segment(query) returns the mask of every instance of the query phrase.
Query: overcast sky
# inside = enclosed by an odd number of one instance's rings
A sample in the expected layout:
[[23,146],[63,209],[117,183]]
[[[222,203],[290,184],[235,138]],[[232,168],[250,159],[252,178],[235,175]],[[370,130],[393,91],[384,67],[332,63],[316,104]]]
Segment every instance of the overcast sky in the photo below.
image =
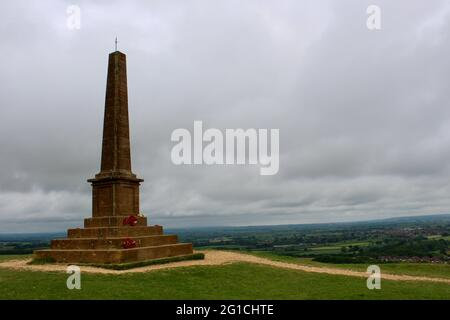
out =
[[[114,50],[114,37],[119,37],[119,50],[127,54],[133,171],[145,180],[141,188],[141,208],[151,224],[162,224],[167,227],[276,224],[345,221],[450,212],[450,2],[446,0],[390,0],[300,1],[296,0],[112,1],[30,1],[0,1],[0,232],[64,231],[68,227],[81,226],[82,219],[91,215],[91,187],[86,181],[99,171],[108,54]],[[179,128],[192,130],[194,120],[202,120],[205,128],[280,128],[280,167],[277,176],[260,176],[258,166],[175,166],[170,159],[172,130]],[[381,30],[371,31],[366,26],[367,6],[376,3],[381,9]],[[81,28],[73,31],[67,27],[67,6],[77,4],[81,10]]]

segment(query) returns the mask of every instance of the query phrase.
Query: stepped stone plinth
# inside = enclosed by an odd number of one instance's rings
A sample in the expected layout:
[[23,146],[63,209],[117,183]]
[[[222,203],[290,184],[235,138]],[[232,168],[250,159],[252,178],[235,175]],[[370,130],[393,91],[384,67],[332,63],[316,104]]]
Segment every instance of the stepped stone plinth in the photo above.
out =
[[103,133],[101,164],[101,170],[94,178],[88,180],[92,186],[92,217],[84,219],[84,228],[68,229],[67,239],[60,239],[52,240],[50,249],[35,251],[35,258],[67,263],[92,263],[101,264],[124,263],[189,255],[193,254],[192,243],[178,243],[177,235],[164,235],[162,226],[156,225],[147,226],[147,218],[140,215],[139,202],[139,188],[143,180],[138,178],[131,170],[131,157],[129,131],[127,86],[126,65],[126,55],[118,51],[109,54]]

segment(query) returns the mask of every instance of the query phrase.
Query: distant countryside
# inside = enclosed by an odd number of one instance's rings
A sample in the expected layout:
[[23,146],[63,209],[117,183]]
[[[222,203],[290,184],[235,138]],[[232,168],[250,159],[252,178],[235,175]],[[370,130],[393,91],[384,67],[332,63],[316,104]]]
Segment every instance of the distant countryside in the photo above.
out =
[[[404,262],[446,264],[450,263],[450,215],[436,215],[432,216],[408,217],[364,222],[296,225],[236,227],[217,227],[167,230],[168,233],[178,233],[182,241],[193,243],[196,249],[212,249],[235,250],[288,257],[325,263],[341,264],[362,263],[381,263]],[[49,247],[51,238],[65,237],[65,233],[49,234],[6,234],[0,235],[0,255],[15,255],[30,254],[35,250]]]
[[245,227],[211,228],[177,231],[187,242],[193,242],[197,249],[206,248],[249,251],[310,260],[319,262],[343,264],[354,263],[379,263],[402,262],[433,263],[446,264],[450,262],[449,250],[450,238],[450,215],[437,215],[433,216],[408,217],[364,222],[323,224]]

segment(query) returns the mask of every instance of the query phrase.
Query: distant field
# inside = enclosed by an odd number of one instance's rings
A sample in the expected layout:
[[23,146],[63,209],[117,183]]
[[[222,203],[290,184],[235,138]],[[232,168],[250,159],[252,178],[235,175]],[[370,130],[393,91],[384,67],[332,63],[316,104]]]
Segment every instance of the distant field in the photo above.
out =
[[309,248],[309,250],[314,251],[339,251],[341,248],[341,246],[330,245],[330,246],[312,247]]
[[[387,263],[383,264],[379,264],[382,272],[407,275],[450,278],[450,265],[446,264],[416,263]],[[365,271],[370,264],[335,264],[312,261],[312,258],[300,258],[278,255],[266,252],[255,252],[248,252],[248,253],[278,261],[290,262],[305,265],[339,268],[360,271]]]
[[367,290],[365,278],[359,278],[306,272],[245,263],[236,263],[222,266],[197,266],[132,274],[116,275],[82,274],[82,290],[67,290],[66,285],[67,275],[63,273],[16,271],[0,268],[0,299],[450,299],[450,285],[424,282],[387,281],[382,280],[382,290]]
[[329,249],[340,250],[342,247],[347,246],[355,246],[364,247],[369,245],[371,243],[367,241],[356,241],[354,242],[347,242],[333,243],[332,245],[326,246],[318,246],[312,247],[309,249],[314,250],[324,250]]
[[[285,249],[289,248],[289,253],[299,255],[299,256],[306,255],[311,255],[336,254],[341,253],[342,246],[343,247],[355,246],[362,247],[366,247],[370,245],[370,242],[366,241],[350,241],[346,242],[341,242],[335,243],[328,245],[320,245],[308,246],[306,251],[302,249],[293,249],[294,245],[279,246],[278,248],[285,248]],[[226,246],[221,246],[222,248],[226,248]],[[233,246],[228,246],[231,248]],[[203,247],[206,249],[208,247]],[[246,248],[241,248],[244,250]]]
[[442,239],[445,240],[450,241],[450,236],[432,235],[434,236],[429,236],[428,239],[438,240]]

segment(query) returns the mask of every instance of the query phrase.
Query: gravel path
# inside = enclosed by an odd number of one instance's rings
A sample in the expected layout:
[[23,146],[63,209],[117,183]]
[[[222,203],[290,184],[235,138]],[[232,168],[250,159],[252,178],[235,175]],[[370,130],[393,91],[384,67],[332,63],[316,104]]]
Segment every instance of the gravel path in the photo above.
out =
[[[279,268],[298,270],[307,272],[324,273],[328,274],[367,278],[368,274],[365,272],[326,267],[318,267],[284,262],[274,261],[269,259],[241,253],[215,250],[209,250],[205,251],[197,251],[205,254],[205,260],[195,260],[175,262],[166,264],[146,266],[127,270],[112,270],[86,266],[80,266],[82,272],[104,274],[117,274],[132,273],[147,272],[155,270],[168,269],[180,267],[197,266],[220,265],[238,262],[245,262],[271,266]],[[20,259],[22,260],[9,260],[0,262],[0,267],[19,270],[58,272],[66,272],[66,265],[62,264],[30,265],[26,265],[30,260]],[[437,282],[450,284],[450,279],[430,277],[401,275],[387,274],[382,272],[382,279],[398,281],[420,281]]]

